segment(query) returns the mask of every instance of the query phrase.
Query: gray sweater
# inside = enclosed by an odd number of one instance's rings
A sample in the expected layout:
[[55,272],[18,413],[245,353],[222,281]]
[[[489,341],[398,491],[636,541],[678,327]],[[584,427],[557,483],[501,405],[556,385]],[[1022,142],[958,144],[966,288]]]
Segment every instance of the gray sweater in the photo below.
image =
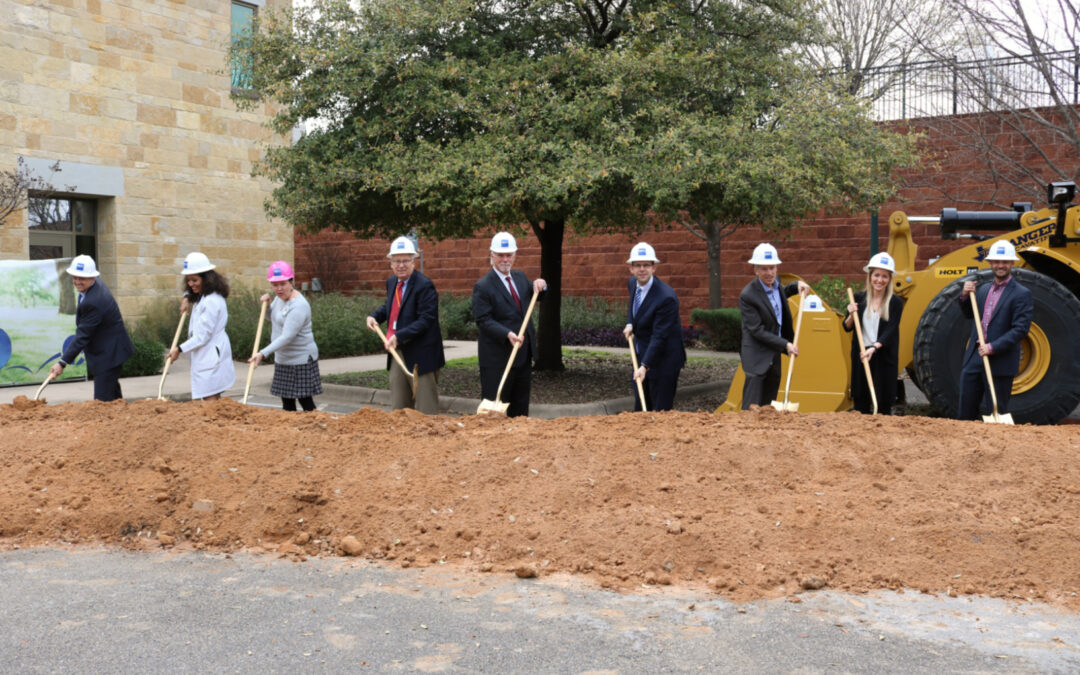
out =
[[318,361],[318,349],[313,337],[311,307],[302,295],[298,295],[286,303],[275,296],[270,305],[270,317],[272,326],[271,343],[261,350],[264,357],[276,352],[275,363],[285,365],[299,365],[307,363],[309,357]]

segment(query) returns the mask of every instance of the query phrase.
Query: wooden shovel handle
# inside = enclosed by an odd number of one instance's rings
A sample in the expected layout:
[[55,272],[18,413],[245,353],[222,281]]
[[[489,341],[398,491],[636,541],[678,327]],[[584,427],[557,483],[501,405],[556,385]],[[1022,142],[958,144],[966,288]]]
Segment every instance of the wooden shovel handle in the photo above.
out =
[[[257,327],[256,335],[251,356],[253,359],[258,352],[266,313],[270,301],[268,300],[261,303],[261,309]],[[246,405],[256,364],[253,360],[249,365],[249,369],[245,386],[243,402]]]
[[[864,359],[859,358],[863,365],[873,405],[873,414],[878,414],[878,404],[869,363]],[[860,320],[857,311],[852,314],[858,342],[860,354],[864,343]],[[849,286],[847,289],[850,304],[856,304],[854,298],[853,291]]]
[[[174,335],[169,352],[177,348],[185,318],[187,317],[187,311],[181,313],[177,328]],[[163,399],[163,386],[172,360],[167,354],[162,375],[159,385],[158,399]]]
[[390,347],[388,343],[388,339],[377,324],[373,329],[378,335],[386,348],[404,372],[411,378],[413,378],[413,391],[415,397],[416,381],[415,374],[409,370],[401,357],[395,348]]
[[[988,356],[982,355],[983,361],[993,405],[993,413],[995,420],[999,417],[997,400],[994,385],[992,371],[989,361]],[[981,323],[981,319],[977,303],[976,294],[973,290],[969,295],[978,337],[979,345],[984,346],[986,342]]]
[[[627,335],[634,373],[634,375],[639,368],[634,344],[633,333]],[[646,401],[643,389],[643,385],[641,381],[635,380],[636,385],[640,400],[643,412],[647,412],[647,408]]]
[[528,325],[539,294],[534,291],[529,304],[520,329],[518,334],[522,341],[515,343],[512,350],[506,367],[503,374],[496,394],[495,401],[497,403],[501,401],[501,393],[506,380],[511,369],[520,346],[524,341]]

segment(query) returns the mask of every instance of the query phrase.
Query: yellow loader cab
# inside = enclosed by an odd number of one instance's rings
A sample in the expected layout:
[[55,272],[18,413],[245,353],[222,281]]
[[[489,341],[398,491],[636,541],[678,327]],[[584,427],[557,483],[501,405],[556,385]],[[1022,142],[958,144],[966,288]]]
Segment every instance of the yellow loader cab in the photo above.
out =
[[[948,416],[956,415],[961,360],[971,331],[971,321],[962,316],[958,301],[964,280],[987,282],[993,275],[984,259],[992,241],[1006,239],[1014,245],[1021,260],[1014,268],[1014,277],[1033,294],[1034,314],[1031,329],[1022,346],[1020,370],[1014,380],[1010,411],[1017,423],[1057,424],[1080,404],[1080,230],[1080,206],[1072,205],[1077,187],[1074,182],[1055,182],[1047,185],[1048,207],[1033,212],[1028,204],[1017,203],[1010,212],[970,212],[944,209],[939,217],[910,217],[899,211],[890,216],[888,253],[895,259],[894,293],[906,302],[900,326],[899,370],[906,370],[930,402]],[[800,413],[850,410],[850,334],[842,330],[843,307],[816,316],[803,326],[789,398],[800,404]],[[937,259],[921,270],[915,270],[917,248],[911,236],[910,222],[939,223],[944,239],[971,239],[972,243]],[[718,412],[739,410],[744,377],[740,367]],[[781,397],[790,359],[782,357]],[[799,295],[788,299],[793,316],[799,311]],[[972,234],[961,230],[999,230],[1003,234]],[[798,277],[784,274],[785,284]]]

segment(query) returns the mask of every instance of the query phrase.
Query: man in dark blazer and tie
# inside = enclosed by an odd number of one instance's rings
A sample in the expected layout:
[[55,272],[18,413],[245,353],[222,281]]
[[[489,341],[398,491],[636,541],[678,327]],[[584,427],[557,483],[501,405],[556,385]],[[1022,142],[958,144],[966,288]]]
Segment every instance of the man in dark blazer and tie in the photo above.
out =
[[[679,300],[673,289],[654,275],[655,266],[659,261],[652,246],[642,241],[634,246],[627,261],[632,275],[628,282],[629,300],[628,312],[624,335],[634,337],[634,346],[639,363],[633,380],[642,382],[648,411],[672,410],[680,372],[686,361],[679,311]],[[634,411],[642,411],[641,400],[634,388]]]
[[749,263],[754,266],[755,278],[740,292],[739,303],[742,325],[741,362],[745,378],[742,395],[742,410],[747,410],[752,405],[767,405],[776,398],[780,383],[781,355],[798,356],[798,348],[793,342],[794,336],[792,318],[786,298],[798,293],[805,297],[811,289],[805,282],[798,281],[781,288],[778,279],[778,251],[770,244],[762,243],[755,248]]
[[81,352],[85,355],[88,370],[93,376],[95,400],[112,401],[123,397],[119,380],[122,365],[133,353],[134,347],[124,325],[118,305],[98,272],[95,261],[88,255],[80,255],[75,257],[66,271],[71,277],[79,298],[76,313],[76,334],[63,352],[59,361],[50,368],[50,377],[55,378],[61,374],[64,368],[75,360]]
[[[387,321],[387,368],[389,372],[392,409],[413,408],[425,414],[437,414],[439,402],[437,386],[437,371],[446,364],[438,315],[438,294],[431,280],[415,268],[416,249],[414,243],[408,237],[399,237],[392,242],[388,256],[393,274],[386,279],[387,301],[366,318],[367,326],[373,330],[383,321]],[[395,348],[411,372],[416,365],[417,381],[415,401],[412,394],[411,378],[393,361],[389,353],[389,348]]]
[[512,269],[517,250],[516,241],[510,233],[500,232],[493,237],[490,249],[491,270],[476,283],[473,290],[472,303],[474,318],[478,326],[478,354],[482,399],[495,401],[500,382],[514,345],[521,344],[502,391],[502,400],[508,403],[507,413],[509,417],[528,415],[530,394],[532,363],[536,355],[536,332],[531,320],[524,333],[519,335],[526,311],[534,293],[542,294],[548,285],[540,277],[530,283],[524,272]]
[[976,281],[965,281],[959,302],[961,310],[970,320],[974,318],[969,295],[974,292],[980,312],[986,344],[979,345],[977,329],[973,322],[967,349],[962,360],[958,409],[958,420],[978,420],[980,403],[987,413],[992,409],[982,357],[987,356],[989,360],[998,407],[998,413],[1003,414],[1008,411],[1013,379],[1019,369],[1020,357],[1020,343],[1029,331],[1034,311],[1032,293],[1011,276],[1013,263],[1019,260],[1011,243],[1000,239],[992,244],[986,258],[993,272],[993,283],[976,288]]

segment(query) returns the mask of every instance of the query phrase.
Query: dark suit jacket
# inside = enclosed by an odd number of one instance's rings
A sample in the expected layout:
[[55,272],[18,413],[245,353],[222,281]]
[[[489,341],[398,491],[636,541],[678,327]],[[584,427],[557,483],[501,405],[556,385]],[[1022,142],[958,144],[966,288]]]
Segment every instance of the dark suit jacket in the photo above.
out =
[[[399,312],[395,332],[398,343],[398,350],[410,372],[415,364],[420,375],[440,369],[445,363],[444,351],[438,315],[438,294],[432,281],[420,272],[415,270],[407,281]],[[387,302],[370,315],[379,323],[388,321],[392,307],[398,279],[394,274],[386,280]],[[392,366],[391,357],[387,354],[387,370]]]
[[654,276],[651,287],[638,310],[637,315],[633,317],[633,303],[638,283],[635,277],[631,277],[628,283],[629,297],[627,321],[632,327],[636,349],[640,356],[638,364],[648,366],[647,378],[654,378],[675,373],[684,366],[686,358],[679,313],[679,302],[676,294],[670,286]]
[[98,277],[86,292],[76,311],[76,334],[60,358],[66,364],[72,364],[80,352],[84,353],[89,370],[95,374],[102,373],[122,365],[134,352],[133,344],[124,326],[121,314],[115,299],[102,279]]
[[[881,320],[879,324],[877,340],[883,347],[874,354],[870,361],[872,367],[878,366],[882,368],[891,367],[893,376],[897,375],[898,365],[899,337],[899,326],[904,305],[902,300],[898,296],[892,295],[889,302],[889,321]],[[859,356],[862,351],[862,346],[858,344],[857,338],[853,335],[851,347],[851,355],[853,359],[853,363],[861,369]],[[861,291],[854,294],[856,302],[860,321],[866,308],[866,291]],[[850,329],[842,322],[845,331],[854,332],[854,323]],[[873,374],[876,380],[877,370]]]
[[[1033,301],[1031,293],[1014,278],[1008,283],[997,303],[987,328],[985,338],[994,351],[989,357],[992,374],[996,376],[1012,376],[1018,372],[1020,360],[1020,342],[1028,334],[1033,314]],[[973,360],[981,360],[977,351],[978,344],[977,329],[973,321],[968,346],[962,362],[962,369],[967,368]],[[976,299],[982,317],[991,284],[984,284],[976,288]],[[966,317],[974,320],[969,298],[960,297],[961,310]]]
[[781,288],[782,301],[781,306],[782,319],[779,336],[777,332],[778,328],[772,306],[759,280],[755,277],[740,293],[739,302],[742,326],[741,359],[744,372],[749,375],[765,375],[777,354],[786,353],[786,343],[793,341],[794,333],[792,319],[786,298],[798,293],[798,282],[793,282]]
[[[480,368],[493,368],[504,369],[513,347],[507,338],[507,332],[518,333],[532,297],[532,284],[523,272],[512,268],[511,276],[519,295],[522,306],[520,310],[496,270],[492,269],[474,285],[472,301],[473,315],[479,329],[478,340],[478,360]],[[531,320],[526,330],[526,340],[515,357],[514,368],[530,365],[536,356],[536,330]]]

